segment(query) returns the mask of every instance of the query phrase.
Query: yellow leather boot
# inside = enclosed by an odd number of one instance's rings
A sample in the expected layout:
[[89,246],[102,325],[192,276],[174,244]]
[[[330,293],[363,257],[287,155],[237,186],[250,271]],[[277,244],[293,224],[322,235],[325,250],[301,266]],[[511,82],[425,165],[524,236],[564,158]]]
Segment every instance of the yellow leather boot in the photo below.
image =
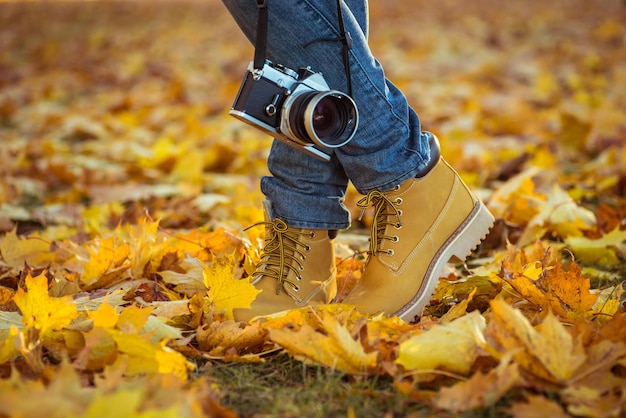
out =
[[431,133],[431,163],[418,177],[409,179],[393,189],[386,191],[372,191],[357,203],[364,210],[372,204],[375,210],[371,233],[368,259],[361,280],[342,302],[355,305],[359,310],[369,313],[382,312],[391,316],[398,316],[408,322],[418,319],[435,289],[440,273],[450,259],[454,257],[463,260],[485,237],[495,220],[481,201],[474,196],[449,164],[441,158],[437,139]]
[[332,240],[337,231],[291,228],[281,219],[270,220],[269,211],[266,207],[266,221],[262,223],[266,226],[265,242],[260,259],[250,281],[261,291],[251,305],[251,309],[234,309],[234,318],[238,321],[247,321],[258,316],[264,316],[309,305],[329,303],[336,295],[337,290],[334,246]]

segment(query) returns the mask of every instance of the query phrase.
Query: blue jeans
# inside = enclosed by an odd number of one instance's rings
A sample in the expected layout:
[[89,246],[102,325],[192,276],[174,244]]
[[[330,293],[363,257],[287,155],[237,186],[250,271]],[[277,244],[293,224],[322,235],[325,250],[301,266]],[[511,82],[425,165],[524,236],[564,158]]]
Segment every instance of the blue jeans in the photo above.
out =
[[[420,120],[401,91],[388,80],[381,65],[373,56],[368,45],[368,0],[343,0],[342,5],[346,29],[354,39],[349,59],[353,87],[352,95],[359,112],[359,126],[353,139],[348,144],[336,149],[329,162],[318,160],[277,140],[273,142],[268,161],[268,167],[272,175],[261,178],[261,190],[271,204],[272,216],[283,219],[289,226],[316,229],[344,229],[350,225],[350,214],[343,203],[349,180],[362,195],[372,190],[385,191],[416,175],[428,163],[430,152],[427,136],[421,133]],[[336,0],[268,0],[268,25],[267,58],[273,62],[294,69],[309,65],[313,71],[322,73],[331,89],[347,92],[347,82],[343,63],[341,42],[311,42],[323,38],[338,38],[341,34],[338,23]],[[223,0],[224,4],[249,40],[253,42],[256,35],[258,8],[255,0]]]

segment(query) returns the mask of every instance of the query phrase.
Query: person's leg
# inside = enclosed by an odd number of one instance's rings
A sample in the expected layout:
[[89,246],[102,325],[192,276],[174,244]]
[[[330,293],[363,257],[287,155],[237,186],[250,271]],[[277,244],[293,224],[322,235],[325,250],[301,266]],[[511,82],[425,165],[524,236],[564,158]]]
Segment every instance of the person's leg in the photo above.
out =
[[[262,179],[262,190],[271,202],[276,216],[286,221],[287,226],[302,228],[338,229],[348,226],[349,218],[342,201],[348,178],[365,197],[361,203],[364,208],[372,204],[376,209],[367,266],[362,279],[345,301],[369,312],[381,311],[411,320],[428,301],[437,281],[439,271],[451,256],[464,257],[488,231],[493,218],[467,188],[453,169],[439,157],[437,144],[431,135],[422,132],[419,119],[402,93],[386,78],[381,65],[372,55],[367,43],[367,1],[351,0],[343,2],[346,27],[354,39],[350,54],[350,67],[353,84],[352,96],[358,107],[360,118],[358,130],[353,140],[337,150],[329,163],[317,160],[275,140],[268,163],[272,176]],[[291,68],[310,66],[315,72],[321,72],[331,88],[346,92],[347,86],[339,42],[315,42],[320,39],[340,37],[335,0],[301,0],[297,1],[269,1],[268,59]],[[247,36],[252,40],[256,32],[257,8],[254,0],[223,0]],[[266,258],[264,270],[284,261]],[[271,248],[279,230],[265,247]],[[290,239],[292,246],[306,248]],[[294,264],[294,270],[303,266]]]
[[[294,227],[341,229],[349,226],[348,212],[340,205],[349,178],[363,195],[374,189],[388,189],[417,174],[428,163],[429,153],[428,138],[421,134],[420,121],[402,93],[386,78],[382,66],[373,56],[367,43],[368,9],[366,0],[343,1],[344,22],[354,41],[350,53],[350,66],[353,88],[352,94],[359,112],[359,126],[353,140],[336,151],[330,162],[316,160],[276,140],[267,163],[273,177],[262,178],[262,190],[271,202],[276,216],[281,217]],[[268,27],[267,58],[276,63],[293,69],[309,65],[313,71],[322,73],[331,89],[347,92],[347,83],[342,56],[342,42],[320,40],[340,37],[336,0],[270,1],[268,3]],[[254,43],[258,9],[254,0],[222,0],[247,37]]]
[[[336,271],[333,244],[334,230],[346,228],[350,223],[349,211],[342,205],[348,180],[338,158],[334,154],[329,162],[318,160],[275,139],[268,160],[268,167],[272,175],[262,178],[261,188],[266,197],[266,238],[263,253],[251,280],[262,292],[253,303],[250,310],[238,309],[234,312],[236,320],[248,320],[255,316],[268,314],[309,304],[330,302],[336,293]],[[305,44],[321,37],[337,37],[331,25],[306,2],[268,1],[268,38],[267,59],[293,69],[310,65],[314,71],[320,71],[319,57],[309,51]],[[258,13],[256,0],[224,0],[225,5],[246,36],[254,43]],[[324,55],[341,63],[341,43],[323,43]],[[342,67],[337,66],[336,72],[342,73],[333,75],[330,69],[324,71],[325,81],[332,83],[331,79],[345,81]],[[363,7],[357,25],[359,31],[367,29],[367,10]],[[332,2],[327,3],[335,10]]]

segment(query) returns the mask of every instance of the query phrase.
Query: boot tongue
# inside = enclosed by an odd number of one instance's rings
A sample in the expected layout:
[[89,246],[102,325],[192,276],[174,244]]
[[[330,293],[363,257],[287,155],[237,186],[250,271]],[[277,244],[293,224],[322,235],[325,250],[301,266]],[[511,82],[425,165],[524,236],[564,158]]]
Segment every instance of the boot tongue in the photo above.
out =
[[[278,294],[281,288],[290,284],[288,279],[290,272],[294,270],[297,254],[295,254],[298,246],[298,233],[288,227],[286,223],[280,219],[276,219],[268,228],[269,229],[264,248],[265,268],[265,275],[269,276],[276,280],[276,293]],[[269,271],[274,272],[269,275]]]

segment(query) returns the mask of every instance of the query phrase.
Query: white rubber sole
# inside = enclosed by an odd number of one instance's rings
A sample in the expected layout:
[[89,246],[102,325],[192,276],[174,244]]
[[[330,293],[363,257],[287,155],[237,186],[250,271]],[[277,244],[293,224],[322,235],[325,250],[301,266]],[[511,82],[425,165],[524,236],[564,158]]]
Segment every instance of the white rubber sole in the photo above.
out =
[[477,201],[471,213],[465,220],[440,248],[431,262],[424,278],[422,286],[414,298],[394,315],[399,317],[407,322],[413,322],[420,318],[423,309],[429,302],[436,288],[440,275],[450,260],[454,257],[463,260],[478,246],[487,235],[494,223],[495,219],[481,201]]

